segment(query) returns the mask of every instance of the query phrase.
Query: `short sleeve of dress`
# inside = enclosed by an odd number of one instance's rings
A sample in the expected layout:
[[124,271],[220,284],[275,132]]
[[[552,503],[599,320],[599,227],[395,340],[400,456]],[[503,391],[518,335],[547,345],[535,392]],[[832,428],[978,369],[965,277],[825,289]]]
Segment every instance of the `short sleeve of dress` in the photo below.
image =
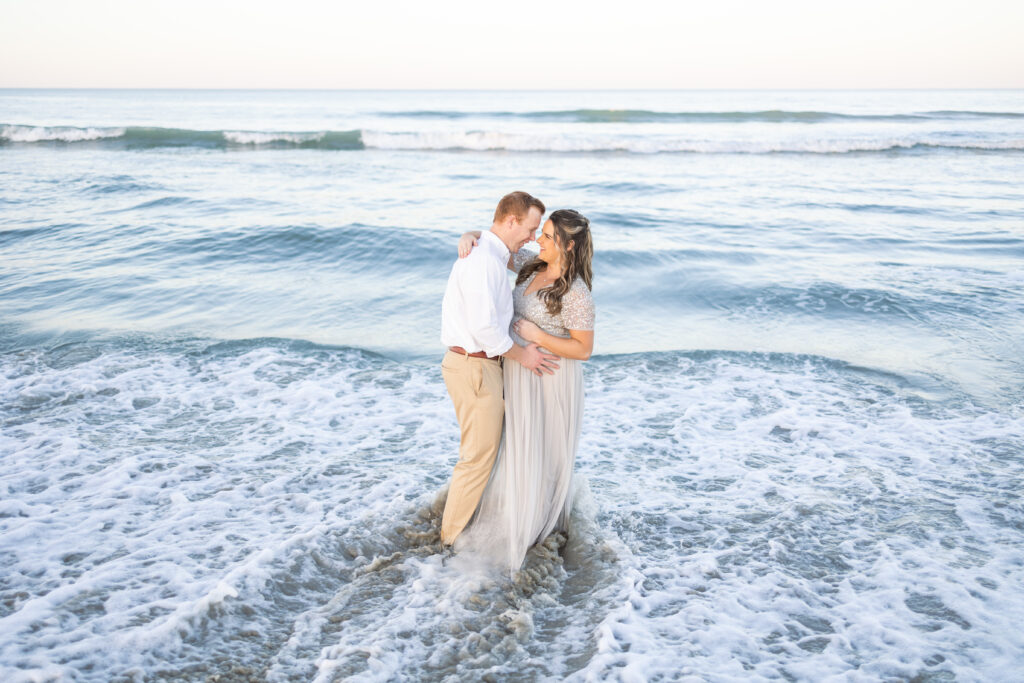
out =
[[518,273],[522,267],[535,258],[538,254],[537,252],[531,251],[524,248],[521,248],[512,255],[513,262],[512,264],[514,272]]
[[577,279],[571,288],[562,298],[562,309],[561,314],[563,327],[568,330],[594,330],[595,310],[591,293],[582,280]]

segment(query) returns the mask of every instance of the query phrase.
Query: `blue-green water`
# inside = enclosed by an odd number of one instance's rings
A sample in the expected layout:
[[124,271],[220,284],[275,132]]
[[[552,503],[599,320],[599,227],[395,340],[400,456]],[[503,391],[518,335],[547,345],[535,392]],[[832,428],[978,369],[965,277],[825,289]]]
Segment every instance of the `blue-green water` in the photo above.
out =
[[[1024,560],[1024,94],[1019,91],[861,92],[309,92],[0,90],[0,323],[0,673],[25,680],[196,679],[443,679],[450,676],[709,679],[862,677],[990,680],[1021,666]],[[498,197],[512,189],[527,189],[553,208],[576,208],[591,218],[595,237],[596,356],[589,362],[576,527],[563,554],[536,553],[531,581],[515,589],[442,563],[432,543],[433,501],[453,465],[458,431],[438,373],[440,301],[458,233],[486,227]]]

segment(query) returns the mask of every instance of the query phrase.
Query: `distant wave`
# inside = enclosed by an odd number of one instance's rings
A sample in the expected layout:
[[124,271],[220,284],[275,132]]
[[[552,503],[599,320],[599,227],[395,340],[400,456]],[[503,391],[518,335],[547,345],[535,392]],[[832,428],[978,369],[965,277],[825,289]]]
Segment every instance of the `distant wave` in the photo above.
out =
[[1024,151],[1024,138],[993,138],[981,134],[949,141],[934,133],[911,133],[905,136],[851,137],[797,137],[781,140],[768,138],[740,139],[725,137],[718,139],[666,135],[610,134],[592,135],[576,131],[568,134],[488,131],[426,131],[394,132],[366,130],[294,132],[219,130],[212,131],[151,127],[85,127],[12,125],[0,124],[0,146],[21,145],[41,145],[120,149],[142,149],[168,147],[186,147],[229,150],[262,149],[360,150],[369,149],[439,151],[487,151],[580,153],[619,152],[645,154],[672,153],[729,154],[762,154],[785,153],[830,154],[880,152],[923,152],[941,150],[987,152],[992,151]]
[[817,123],[839,121],[905,122],[943,119],[1024,118],[1024,112],[994,112],[950,110],[900,114],[847,114],[834,112],[812,111],[764,110],[758,111],[676,112],[624,109],[577,109],[565,110],[526,112],[495,111],[491,112],[476,112],[435,110],[380,112],[379,115],[400,118],[453,119],[480,118],[519,119],[587,123],[636,123],[681,122],[735,123],[750,122],[788,123]]
[[155,127],[93,127],[0,125],[0,144],[35,143],[100,146],[130,149],[168,147],[189,147],[222,149],[235,148],[302,148],[332,150],[354,150],[363,148],[359,131],[283,132],[215,130],[211,131]]
[[950,150],[983,152],[1024,150],[1024,138],[995,140],[980,137],[959,141],[955,144],[923,136],[860,138],[798,138],[787,140],[757,139],[711,139],[642,135],[608,135],[507,133],[491,131],[421,132],[400,133],[372,131],[362,131],[362,140],[367,148],[401,150],[499,151],[585,153],[616,152],[645,154],[674,153],[723,154],[763,154],[786,153],[831,154],[878,152],[920,152]]
[[57,141],[70,143],[115,138],[125,136],[126,128],[75,127],[67,126],[42,126],[2,125],[0,129],[0,142],[11,142],[32,143]]
[[1015,119],[1024,118],[1024,112],[986,112],[974,111],[952,110],[942,110],[927,113],[929,117],[953,118],[1004,118]]

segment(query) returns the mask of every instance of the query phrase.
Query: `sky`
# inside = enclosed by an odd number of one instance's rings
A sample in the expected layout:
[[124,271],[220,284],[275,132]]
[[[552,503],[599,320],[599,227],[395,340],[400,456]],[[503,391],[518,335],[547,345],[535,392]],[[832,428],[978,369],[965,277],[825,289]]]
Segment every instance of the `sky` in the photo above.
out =
[[745,88],[1024,88],[1024,3],[988,0],[952,1],[717,0],[625,0],[604,7],[598,2],[521,0],[516,2],[376,0],[353,2],[309,0],[274,1],[180,0],[0,0],[0,87],[163,88],[408,88],[453,89]]

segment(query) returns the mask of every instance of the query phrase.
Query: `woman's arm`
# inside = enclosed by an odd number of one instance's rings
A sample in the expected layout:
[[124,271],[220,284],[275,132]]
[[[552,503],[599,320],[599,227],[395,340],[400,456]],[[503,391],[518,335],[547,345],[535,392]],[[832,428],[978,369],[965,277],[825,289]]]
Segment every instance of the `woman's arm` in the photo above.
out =
[[[464,258],[471,252],[474,247],[478,246],[478,241],[482,235],[481,231],[468,231],[461,236],[458,245],[458,254],[459,258]],[[513,261],[514,255],[510,255],[507,264],[507,270],[513,270]]]
[[462,235],[458,243],[458,257],[463,258],[469,254],[474,247],[478,245],[478,241],[481,236],[481,231],[468,231]]
[[535,343],[561,357],[580,360],[588,360],[593,348],[594,330],[568,330],[570,337],[566,338],[553,335],[546,333],[535,324],[525,319],[520,319],[513,326],[517,334],[526,341]]

